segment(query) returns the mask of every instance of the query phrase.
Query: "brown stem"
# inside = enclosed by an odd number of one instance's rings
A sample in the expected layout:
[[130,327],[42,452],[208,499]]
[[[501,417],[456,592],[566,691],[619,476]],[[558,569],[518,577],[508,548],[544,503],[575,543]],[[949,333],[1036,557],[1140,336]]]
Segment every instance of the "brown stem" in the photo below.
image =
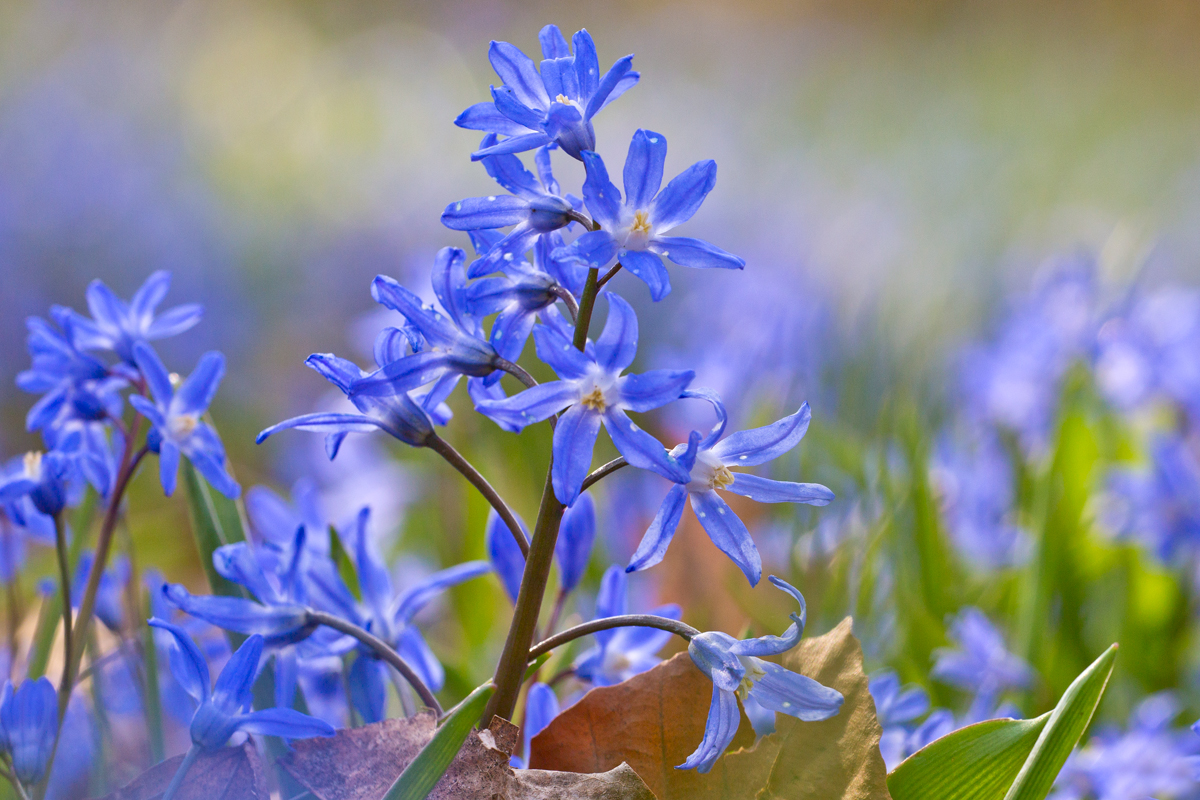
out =
[[601,631],[619,627],[647,627],[667,631],[681,637],[690,642],[693,637],[700,635],[700,631],[680,621],[655,615],[643,614],[634,614],[602,618],[578,625],[552,636],[532,647],[528,654],[528,661],[532,661],[545,653],[579,638]]
[[507,525],[521,550],[523,556],[528,557],[530,545],[516,517],[503,499],[481,474],[459,453],[448,443],[435,434],[431,434],[426,445],[440,455],[466,478],[488,501]]
[[609,475],[626,466],[628,462],[622,457],[618,457],[593,471],[586,477],[581,486],[581,491],[585,490]]

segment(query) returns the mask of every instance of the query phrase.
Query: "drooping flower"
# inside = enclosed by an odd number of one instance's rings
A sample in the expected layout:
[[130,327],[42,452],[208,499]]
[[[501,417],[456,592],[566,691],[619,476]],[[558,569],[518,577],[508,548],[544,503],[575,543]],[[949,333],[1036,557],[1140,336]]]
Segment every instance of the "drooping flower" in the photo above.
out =
[[293,739],[334,736],[335,730],[327,723],[290,708],[270,708],[250,711],[252,686],[257,675],[263,648],[263,637],[257,634],[249,636],[228,661],[214,684],[210,688],[210,675],[205,658],[187,632],[181,627],[157,618],[150,618],[149,625],[168,631],[174,636],[176,645],[170,652],[170,667],[178,681],[199,705],[191,719],[189,730],[193,744],[205,751],[215,750],[225,745],[233,734],[240,731]]
[[575,502],[591,464],[594,444],[601,424],[606,428],[616,447],[631,465],[674,478],[682,474],[680,467],[657,440],[631,421],[625,411],[646,412],[676,400],[695,376],[688,370],[660,370],[621,376],[636,354],[638,331],[636,314],[626,301],[608,292],[609,316],[604,329],[594,346],[580,353],[566,336],[548,325],[540,325],[533,331],[539,358],[557,372],[561,380],[544,383],[503,400],[477,402],[477,408],[490,418],[518,430],[567,409],[556,424],[553,440],[552,484],[558,500],[568,506]]
[[26,680],[15,692],[11,681],[6,681],[0,700],[0,746],[10,755],[14,775],[26,786],[38,783],[44,777],[58,732],[57,695],[53,686],[47,678],[43,677],[36,680]]
[[774,576],[768,576],[773,585],[794,597],[801,606],[800,614],[791,614],[793,624],[780,636],[765,636],[740,641],[722,632],[705,632],[695,637],[689,645],[689,653],[697,667],[713,681],[713,694],[702,743],[678,769],[696,769],[702,773],[709,771],[728,746],[736,733],[740,719],[737,698],[751,696],[765,709],[790,715],[806,722],[827,719],[837,714],[844,700],[840,693],[811,679],[760,657],[782,654],[799,643],[807,616],[803,597],[793,586]]
[[78,335],[79,346],[85,349],[113,350],[124,362],[135,363],[134,345],[174,336],[184,332],[198,323],[203,315],[203,308],[198,304],[188,304],[177,306],[157,315],[155,311],[169,289],[171,276],[169,272],[160,270],[152,273],[135,293],[128,303],[119,298],[102,281],[94,280],[88,287],[86,297],[92,320],[71,311],[71,318]]
[[596,533],[595,503],[589,493],[582,493],[573,505],[564,512],[555,546],[555,556],[559,567],[561,592],[571,592],[579,583],[587,567]]
[[[622,627],[595,632],[594,636],[597,644],[581,654],[574,663],[573,668],[576,676],[597,686],[614,685],[652,668],[662,660],[656,655],[667,643],[673,634],[656,628],[636,627]],[[604,574],[596,602],[595,619],[599,619],[628,614],[627,576],[619,566],[613,565]],[[676,604],[667,604],[651,609],[650,614],[677,620],[681,618],[682,608]]]
[[716,165],[712,160],[698,162],[674,178],[660,191],[667,146],[665,136],[650,131],[639,130],[634,134],[624,168],[625,199],[611,181],[604,163],[596,153],[584,152],[583,158],[587,174],[583,189],[587,209],[602,229],[585,233],[555,255],[565,260],[577,260],[597,268],[607,266],[614,259],[648,285],[653,300],[659,301],[671,291],[670,280],[662,258],[684,266],[703,268],[743,269],[744,260],[700,239],[666,236],[667,232],[692,218],[716,183]]
[[130,396],[130,402],[153,426],[147,438],[147,447],[159,455],[161,483],[165,494],[172,495],[176,486],[180,454],[184,455],[215,489],[231,498],[239,496],[240,488],[226,470],[224,448],[215,430],[201,419],[212,401],[224,373],[224,356],[213,350],[202,356],[193,372],[176,390],[166,369],[157,355],[149,345],[139,341],[133,348],[134,359],[149,388],[153,402],[139,395]]
[[[491,245],[483,257],[472,264],[466,277],[476,278],[500,270],[506,271],[523,261],[524,256],[541,236],[566,227],[571,223],[571,215],[582,202],[570,196],[561,196],[559,185],[552,174],[549,148],[540,148],[535,156],[538,178],[530,173],[516,155],[507,154],[486,157],[482,162],[490,176],[510,194],[470,198],[450,203],[441,215],[442,224],[453,230],[466,231],[488,230],[513,226],[510,232]],[[495,135],[488,135],[483,142],[484,146],[495,142]]]
[[[489,561],[511,601],[515,604],[517,599],[525,567],[525,557],[507,525],[492,508],[488,515],[485,532],[485,544]],[[528,531],[523,520],[517,515],[518,522],[529,539]]]
[[509,138],[471,154],[474,161],[495,154],[516,153],[555,143],[571,156],[579,158],[582,151],[595,149],[595,137],[591,121],[598,111],[637,82],[640,76],[631,70],[633,55],[619,59],[602,78],[594,43],[587,30],[580,30],[573,36],[574,54],[557,26],[547,24],[539,34],[544,58],[540,73],[532,60],[510,43],[492,41],[489,51],[489,60],[504,85],[492,88],[493,102],[476,104],[463,112],[454,122],[460,127],[501,134]]
[[824,506],[834,499],[832,491],[820,484],[775,481],[730,469],[759,465],[783,455],[798,444],[808,430],[811,414],[807,402],[795,413],[767,426],[735,433],[723,439],[727,418],[723,403],[709,390],[693,390],[683,396],[708,400],[717,412],[718,422],[703,439],[694,431],[687,444],[680,444],[670,452],[677,462],[686,466],[686,473],[673,479],[676,485],[672,487],[630,561],[628,571],[642,570],[659,563],[665,555],[682,516],[685,499],[690,499],[693,510],[715,545],[735,562],[754,586],[759,582],[762,570],[761,557],[745,525],[716,491],[724,490],[766,503],[788,502]]
[[1003,636],[978,608],[968,607],[949,620],[948,637],[958,646],[954,648],[941,648],[935,651],[936,662],[930,675],[943,682],[974,694],[974,699],[968,716],[973,722],[989,718],[1000,694],[1009,689],[1026,689],[1032,686],[1035,676],[1033,669],[1024,660],[1008,651]]

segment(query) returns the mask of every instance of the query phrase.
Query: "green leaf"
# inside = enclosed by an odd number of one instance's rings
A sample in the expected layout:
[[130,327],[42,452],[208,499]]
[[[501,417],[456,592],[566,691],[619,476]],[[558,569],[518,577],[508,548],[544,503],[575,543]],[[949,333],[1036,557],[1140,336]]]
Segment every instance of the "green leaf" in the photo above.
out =
[[1116,649],[1114,644],[1072,683],[1054,710],[1032,720],[992,720],[967,727],[939,739],[904,761],[888,777],[888,790],[894,800],[915,800],[932,797],[948,800],[1042,800],[1046,797],[1066,758],[1082,736],[1103,694],[1113,667]]
[[1117,647],[1115,643],[1073,682],[1051,714],[1046,726],[1012,786],[1005,796],[1005,800],[1042,800],[1048,795],[1059,772],[1073,749],[1085,732],[1105,691],[1115,660]]
[[490,683],[477,688],[453,710],[451,714],[440,724],[432,738],[392,785],[384,796],[383,800],[424,800],[441,778],[467,738],[495,689],[494,685]]
[[217,547],[245,540],[244,526],[238,502],[229,499],[214,490],[195,470],[186,459],[183,465],[184,481],[187,487],[189,507],[194,537],[210,587],[214,594],[247,598],[249,594],[244,588],[226,579],[217,572],[213,564],[212,556]]

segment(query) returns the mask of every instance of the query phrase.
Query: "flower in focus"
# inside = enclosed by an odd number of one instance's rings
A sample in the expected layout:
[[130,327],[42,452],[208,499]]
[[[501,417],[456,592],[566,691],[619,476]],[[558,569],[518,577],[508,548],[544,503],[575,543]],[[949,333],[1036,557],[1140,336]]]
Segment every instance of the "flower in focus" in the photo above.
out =
[[667,146],[665,136],[650,131],[638,130],[632,139],[624,170],[625,199],[610,180],[605,164],[596,153],[586,152],[583,157],[587,175],[583,189],[588,210],[602,229],[585,233],[555,255],[564,260],[576,260],[597,268],[607,266],[614,259],[648,285],[653,300],[660,300],[671,291],[669,275],[662,261],[664,257],[679,265],[701,268],[743,269],[744,260],[700,239],[664,236],[669,230],[689,220],[715,185],[717,164],[711,160],[698,162],[673,179],[660,191]]
[[671,479],[675,482],[630,560],[628,571],[642,570],[659,563],[665,555],[681,519],[685,499],[690,499],[693,510],[714,544],[734,561],[754,586],[760,581],[762,569],[761,557],[746,526],[715,490],[725,490],[765,503],[788,502],[822,506],[832,501],[834,493],[823,485],[776,481],[741,472],[735,473],[730,468],[756,466],[776,458],[793,449],[805,435],[812,417],[807,402],[795,413],[767,426],[735,433],[721,440],[728,419],[723,405],[715,393],[705,390],[693,390],[682,396],[708,400],[717,412],[718,422],[703,439],[694,431],[687,444],[678,445],[670,454],[688,470],[682,476]]
[[[673,634],[656,628],[638,627],[622,627],[594,632],[597,644],[580,655],[573,664],[575,676],[596,686],[614,685],[652,668],[662,660],[656,655],[667,643]],[[595,620],[627,614],[627,578],[620,566],[612,565],[604,574],[596,602]],[[677,620],[681,619],[682,609],[677,604],[666,604],[651,610],[649,614]]]
[[824,720],[836,715],[845,700],[840,693],[812,679],[760,658],[780,654],[799,644],[806,618],[804,598],[793,586],[774,576],[768,576],[773,585],[794,597],[800,603],[801,613],[790,615],[794,623],[780,636],[765,636],[740,641],[722,632],[705,632],[695,637],[689,645],[689,653],[695,665],[713,681],[713,692],[703,740],[699,746],[678,769],[696,769],[702,773],[708,772],[732,741],[740,720],[737,698],[750,696],[765,709],[790,715],[804,721]]
[[248,711],[252,702],[251,689],[257,674],[263,648],[263,638],[257,634],[249,636],[228,661],[210,689],[210,676],[206,660],[192,639],[183,628],[157,618],[150,618],[149,625],[168,631],[174,636],[175,646],[170,652],[170,668],[179,682],[199,705],[192,718],[189,729],[192,742],[202,750],[211,751],[224,746],[236,731],[294,739],[333,736],[335,731],[328,723],[289,708],[276,708]]
[[1028,689],[1033,685],[1035,674],[1032,668],[1022,659],[1008,651],[1003,636],[979,609],[968,606],[948,622],[949,636],[958,648],[940,648],[935,652],[936,662],[931,673],[932,677],[973,694],[974,698],[968,717],[972,722],[991,718],[991,713],[1000,694],[1009,689]]
[[156,316],[155,311],[169,289],[171,276],[169,272],[161,270],[152,273],[135,293],[128,303],[119,298],[101,280],[95,280],[88,286],[86,297],[92,320],[70,311],[80,348],[111,350],[125,362],[134,363],[136,357],[134,350],[136,344],[171,337],[186,331],[199,322],[203,314],[203,308],[198,304],[187,304],[174,307]]
[[192,374],[175,388],[165,367],[149,345],[139,342],[134,347],[134,358],[149,388],[153,402],[139,395],[130,396],[130,402],[153,426],[147,437],[147,445],[151,451],[159,454],[161,483],[165,494],[172,495],[176,485],[180,454],[184,455],[215,489],[230,498],[238,497],[241,489],[226,470],[224,448],[215,430],[201,419],[212,401],[224,373],[224,356],[213,350],[202,356]]
[[599,110],[637,83],[639,75],[631,70],[633,55],[619,59],[602,78],[594,41],[585,29],[573,35],[574,54],[557,26],[547,24],[539,34],[544,58],[540,73],[532,60],[510,43],[493,41],[489,50],[489,60],[504,85],[492,88],[493,102],[479,103],[465,110],[454,122],[460,127],[501,134],[508,138],[471,154],[474,161],[492,155],[520,152],[555,143],[571,156],[579,158],[582,151],[595,149],[595,134],[590,121]]
[[11,681],[6,681],[0,700],[0,743],[11,758],[13,773],[25,785],[35,784],[42,780],[53,750],[58,731],[58,704],[55,689],[48,679],[42,677],[35,680],[26,680],[15,692]]
[[579,352],[565,335],[548,325],[538,325],[534,333],[539,358],[553,368],[561,380],[541,384],[506,399],[476,403],[484,415],[518,430],[566,410],[556,424],[553,440],[552,482],[556,498],[569,507],[578,496],[590,466],[596,437],[603,423],[618,450],[631,465],[673,478],[681,475],[681,468],[656,439],[632,422],[625,411],[646,412],[676,400],[695,376],[691,371],[657,370],[641,374],[621,376],[636,355],[638,328],[636,315],[627,302],[608,292],[609,316],[604,329],[592,348]]

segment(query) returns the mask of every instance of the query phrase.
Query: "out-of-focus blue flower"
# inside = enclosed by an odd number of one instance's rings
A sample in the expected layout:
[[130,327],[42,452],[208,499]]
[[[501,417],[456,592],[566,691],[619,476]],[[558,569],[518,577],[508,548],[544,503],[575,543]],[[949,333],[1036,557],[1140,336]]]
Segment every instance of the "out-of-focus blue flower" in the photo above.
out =
[[655,438],[629,420],[626,411],[646,412],[677,399],[693,379],[691,370],[655,370],[647,373],[621,376],[635,358],[638,336],[637,317],[627,302],[609,292],[609,316],[604,329],[594,346],[581,353],[564,334],[547,325],[540,325],[533,331],[539,358],[553,368],[561,380],[541,384],[506,399],[476,403],[484,415],[518,430],[566,409],[556,424],[553,441],[552,483],[557,499],[569,507],[575,501],[591,465],[594,443],[602,423],[616,447],[632,466],[657,472],[672,479],[681,479],[684,470]]
[[745,266],[744,260],[700,239],[665,236],[669,230],[689,220],[715,185],[717,164],[711,160],[698,162],[676,177],[660,192],[667,145],[665,137],[652,131],[638,130],[634,135],[624,167],[625,200],[611,181],[604,163],[596,153],[584,152],[583,158],[587,174],[583,189],[586,206],[602,230],[586,232],[555,256],[565,260],[576,260],[594,267],[605,267],[615,259],[648,285],[653,300],[659,301],[671,291],[670,280],[662,258],[684,266],[703,268],[741,269]]
[[149,345],[139,341],[133,348],[135,361],[144,378],[153,398],[153,402],[139,395],[130,396],[130,402],[153,426],[147,438],[147,447],[159,454],[160,478],[165,494],[172,495],[176,485],[180,454],[184,455],[215,489],[232,498],[239,496],[240,488],[226,470],[224,448],[215,430],[201,419],[212,401],[224,373],[224,355],[213,350],[202,356],[193,372],[176,390],[166,369],[157,355]]
[[[483,163],[490,176],[510,194],[470,198],[450,203],[441,215],[442,224],[453,230],[466,231],[489,230],[513,226],[511,231],[490,246],[482,258],[472,263],[466,277],[475,278],[519,264],[540,236],[569,226],[571,214],[581,202],[574,198],[560,196],[560,188],[552,173],[549,148],[541,148],[534,157],[539,175],[536,179],[516,156],[511,154],[491,156],[483,159]],[[485,148],[496,141],[496,137],[491,134],[482,141]]]
[[[310,577],[314,603],[369,631],[393,647],[433,692],[439,690],[444,682],[444,669],[412,621],[418,612],[446,589],[492,570],[487,562],[466,562],[435,573],[397,594],[383,560],[371,545],[367,532],[369,509],[364,508],[355,520],[354,529],[343,536],[343,541],[353,542],[362,603],[357,602],[335,571],[314,572]],[[384,719],[387,695],[386,688],[390,667],[366,648],[360,646],[349,676],[351,701],[367,723]]]
[[492,88],[493,102],[475,104],[459,115],[454,124],[464,128],[485,131],[507,136],[505,140],[483,148],[471,155],[476,160],[492,155],[520,152],[555,143],[571,156],[580,159],[581,151],[595,149],[595,134],[590,121],[599,110],[638,82],[639,74],[632,71],[632,55],[619,59],[602,78],[595,46],[589,33],[583,28],[573,36],[574,54],[557,26],[547,24],[539,34],[544,58],[540,73],[532,60],[510,43],[493,41],[489,50],[489,60],[504,85]]
[[306,530],[301,543],[315,556],[327,556],[330,552],[329,522],[321,507],[320,494],[314,482],[307,478],[302,478],[293,485],[290,504],[271,489],[264,486],[250,487],[245,496],[246,511],[253,529],[260,537],[263,545],[255,554],[275,572],[281,573],[289,568],[292,558],[292,548],[297,542],[297,530],[302,527]]
[[570,592],[578,585],[587,567],[596,533],[596,523],[594,502],[590,494],[583,493],[570,508],[564,512],[555,546],[555,553],[560,572],[561,591]]
[[57,694],[49,680],[43,677],[36,680],[26,680],[15,692],[11,681],[6,681],[0,700],[0,743],[11,758],[13,773],[26,786],[39,782],[44,776],[58,731],[57,706]]
[[956,644],[957,648],[941,648],[935,651],[936,662],[930,674],[934,678],[975,695],[968,717],[975,721],[986,720],[1000,693],[1010,689],[1028,689],[1033,685],[1035,674],[1032,668],[1022,659],[1008,651],[1003,636],[979,609],[969,606],[948,621],[948,637]]
[[786,652],[800,642],[806,617],[804,599],[797,589],[774,576],[768,576],[772,584],[794,597],[801,606],[800,614],[791,614],[793,623],[782,636],[769,635],[740,641],[722,632],[705,632],[695,637],[689,645],[689,653],[697,667],[713,681],[713,694],[702,743],[678,769],[696,769],[702,773],[707,772],[724,752],[736,733],[740,719],[737,697],[751,696],[764,708],[793,716],[806,722],[827,719],[837,714],[844,700],[840,693],[813,680],[761,658]]
[[929,710],[930,702],[927,692],[921,687],[902,687],[898,676],[893,670],[883,670],[871,676],[869,686],[875,705],[877,719],[883,729],[880,741],[880,750],[889,772],[909,754],[907,749],[912,735],[915,721]]
[[529,687],[526,697],[525,715],[522,727],[523,756],[510,756],[510,764],[517,769],[525,769],[531,754],[531,740],[549,725],[560,712],[560,706],[554,690],[548,684],[536,682]]
[[1021,565],[1029,557],[1032,543],[1027,532],[1014,521],[1015,496],[1013,467],[1001,444],[992,432],[983,432],[972,451],[960,443],[943,445],[939,450],[934,467],[934,480],[939,490],[952,541],[960,556],[981,571]]
[[[662,661],[656,655],[667,643],[673,634],[655,628],[633,627],[622,627],[595,632],[594,636],[597,644],[579,656],[573,666],[576,676],[597,686],[607,686],[617,684],[651,668]],[[620,566],[612,565],[604,574],[596,602],[595,620],[628,613],[627,578]],[[666,604],[650,610],[650,614],[677,620],[681,618],[682,610],[677,604]]]
[[176,647],[171,650],[170,665],[177,679],[199,705],[190,723],[190,735],[193,743],[204,750],[211,751],[223,747],[233,734],[239,731],[292,739],[333,736],[335,731],[328,723],[289,708],[276,708],[248,711],[252,701],[252,686],[257,675],[263,648],[263,638],[256,634],[249,636],[229,660],[211,688],[207,662],[193,640],[183,628],[157,618],[151,618],[148,624],[170,632],[175,638]]
[[[485,532],[485,543],[489,561],[511,601],[516,602],[525,566],[525,557],[507,525],[492,508],[488,516]],[[529,535],[523,519],[516,517],[528,540]]]
[[[106,627],[115,632],[122,631],[124,616],[123,592],[130,576],[130,566],[128,558],[123,555],[117,555],[101,576],[95,600],[94,614]],[[73,581],[71,603],[74,608],[78,608],[82,600],[83,593],[94,563],[94,552],[86,551],[80,555]]]
[[92,320],[70,311],[77,338],[77,343],[80,348],[111,350],[127,363],[135,363],[134,345],[143,343],[177,335],[186,331],[199,322],[204,312],[200,304],[187,304],[174,307],[156,316],[155,311],[169,290],[171,274],[164,270],[153,272],[127,303],[119,298],[101,280],[95,280],[88,286],[86,297]]
[[730,468],[756,466],[776,458],[794,448],[806,433],[812,416],[807,403],[793,414],[765,427],[738,432],[722,440],[727,420],[724,406],[715,394],[705,389],[683,394],[710,402],[717,412],[718,422],[704,439],[694,431],[688,443],[679,445],[670,454],[688,470],[681,476],[672,478],[676,485],[672,487],[630,561],[628,571],[645,569],[660,562],[664,556],[681,519],[685,499],[690,499],[693,510],[714,544],[734,561],[754,586],[759,582],[762,570],[761,557],[745,525],[715,490],[725,490],[762,502],[788,502],[824,506],[834,499],[833,492],[823,485],[776,481],[745,473],[733,473]]
[[78,472],[75,460],[58,451],[46,453],[39,451],[30,451],[23,456],[10,459],[0,474],[0,503],[14,504],[22,498],[27,497],[37,511],[49,517],[57,516],[67,504],[77,483]]
[[1186,439],[1173,435],[1158,435],[1152,442],[1150,448],[1151,463],[1147,469],[1116,469],[1108,477],[1108,491],[1103,515],[1108,526],[1121,536],[1134,536],[1141,540],[1160,560],[1169,561],[1194,557],[1200,545],[1200,464]]
[[1146,697],[1135,709],[1125,733],[1114,727],[1102,728],[1084,747],[1071,755],[1055,784],[1050,800],[1082,800],[1089,797],[1098,800],[1142,800],[1149,797],[1182,799],[1196,797],[1200,777],[1200,740],[1191,730],[1172,728],[1172,722],[1180,711],[1179,703],[1171,693],[1165,692]]

